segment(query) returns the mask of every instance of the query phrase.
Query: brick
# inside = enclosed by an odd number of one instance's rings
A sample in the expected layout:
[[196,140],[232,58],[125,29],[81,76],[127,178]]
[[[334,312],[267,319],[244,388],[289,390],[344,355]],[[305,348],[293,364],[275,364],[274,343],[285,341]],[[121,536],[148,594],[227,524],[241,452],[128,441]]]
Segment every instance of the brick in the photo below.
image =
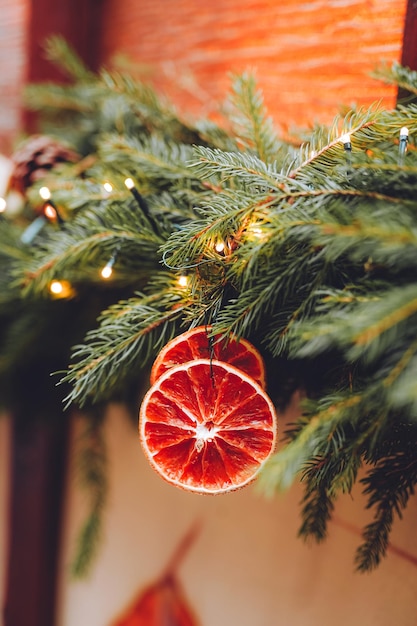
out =
[[270,113],[276,121],[286,126],[302,126],[316,122],[330,123],[341,105],[367,106],[380,99],[387,108],[395,105],[396,88],[383,85],[370,78],[369,74],[380,61],[400,61],[406,4],[405,0],[288,0],[281,2],[270,0],[212,0],[205,4],[192,0],[154,0],[150,2],[108,0],[103,18],[103,58],[107,61],[116,53],[124,53],[140,66],[145,66],[156,87],[168,95],[185,114],[203,116],[214,112],[222,102],[230,86],[229,73],[254,69]]

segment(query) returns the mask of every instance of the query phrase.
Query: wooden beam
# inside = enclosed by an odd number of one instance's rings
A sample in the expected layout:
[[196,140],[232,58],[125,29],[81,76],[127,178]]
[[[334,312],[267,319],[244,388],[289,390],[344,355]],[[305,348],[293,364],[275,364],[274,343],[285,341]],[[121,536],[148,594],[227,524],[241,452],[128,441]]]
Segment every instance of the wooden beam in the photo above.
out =
[[[33,83],[47,81],[62,81],[66,79],[60,71],[45,58],[44,45],[47,38],[52,35],[62,35],[88,66],[91,70],[96,70],[100,64],[100,43],[102,7],[104,0],[31,0],[32,10],[28,30],[26,83]],[[28,133],[37,131],[36,115],[27,111],[23,111],[22,125]]]
[[417,71],[417,0],[408,0],[404,27],[403,42],[401,60],[401,64]]
[[[417,70],[417,0],[408,0],[407,4],[403,35],[403,41],[401,59],[401,65],[408,67],[413,70]],[[415,96],[410,99],[410,93],[400,88],[397,95],[397,102],[405,101],[409,102],[417,99]]]
[[56,34],[62,35],[74,48],[91,69],[96,70],[100,61],[100,47],[101,17],[103,0],[32,0],[32,13],[28,31],[28,62],[27,78],[28,82],[47,80],[62,79],[62,75],[44,58],[43,47],[45,41],[48,36]]
[[[56,415],[41,416],[30,413],[14,413],[12,421],[12,447],[11,480],[9,550],[4,621],[4,626],[43,626],[55,624],[55,605],[57,574],[57,564],[59,552],[62,504],[64,492],[67,449],[68,416],[63,416],[60,405]],[[28,393],[32,392],[29,384]]]

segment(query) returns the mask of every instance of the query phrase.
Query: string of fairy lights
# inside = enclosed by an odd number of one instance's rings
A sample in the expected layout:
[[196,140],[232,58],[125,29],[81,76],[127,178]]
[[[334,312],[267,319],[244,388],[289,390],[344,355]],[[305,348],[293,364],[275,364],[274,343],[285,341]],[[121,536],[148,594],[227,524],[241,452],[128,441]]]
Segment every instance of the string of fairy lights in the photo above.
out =
[[[42,186],[39,190],[39,194],[43,203],[41,213],[26,227],[21,236],[21,242],[26,245],[31,245],[47,223],[52,223],[62,228],[66,221],[60,209],[53,199],[50,189],[46,186]],[[134,181],[130,176],[123,181],[125,186],[135,200],[138,207],[156,235],[161,234],[159,225],[152,215],[148,205],[146,201],[137,188]],[[53,279],[49,284],[49,293],[52,298],[70,298],[74,296],[75,290],[69,281],[65,280]],[[170,266],[165,257],[161,260],[167,268],[178,272],[177,286],[184,289],[189,287],[189,269],[213,261],[208,259],[197,263],[181,267]],[[100,278],[106,281],[112,278],[117,261],[121,251],[121,243],[115,249],[108,261],[99,271]],[[403,166],[408,145],[409,133],[408,127],[402,127],[399,136],[398,163]],[[351,166],[352,146],[350,133],[343,133],[338,140],[342,143],[345,152],[347,165]],[[115,190],[111,182],[106,181],[102,184],[104,198],[109,198]],[[213,245],[214,249],[219,255],[224,256],[227,250],[227,244],[223,241],[218,241]],[[4,219],[4,214],[7,214],[8,203],[5,198],[0,197],[0,219]],[[262,229],[252,224],[251,232],[255,236],[262,237]],[[313,151],[309,157],[314,158],[317,154]]]

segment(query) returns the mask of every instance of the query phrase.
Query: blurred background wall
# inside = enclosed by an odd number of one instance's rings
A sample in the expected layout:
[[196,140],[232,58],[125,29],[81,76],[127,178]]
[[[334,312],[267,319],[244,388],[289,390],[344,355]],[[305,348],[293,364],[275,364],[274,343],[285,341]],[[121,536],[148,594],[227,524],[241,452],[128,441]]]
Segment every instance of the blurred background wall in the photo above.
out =
[[30,8],[28,0],[1,0],[0,5],[0,153],[9,155],[13,148],[13,144],[21,125],[21,117],[22,91],[26,76],[27,60],[27,33]]
[[[86,511],[86,500],[77,483],[74,458],[69,477],[66,520],[60,574],[59,626],[111,626],[114,619],[126,610],[139,592],[158,579],[179,541],[197,519],[201,522],[201,531],[177,572],[188,604],[196,616],[196,626],[383,626],[415,626],[417,607],[417,536],[415,532],[417,500],[412,498],[403,520],[396,524],[391,538],[393,547],[380,567],[369,575],[354,572],[354,552],[360,543],[359,530],[371,519],[359,489],[338,501],[327,539],[322,545],[304,543],[296,534],[300,523],[299,504],[302,493],[299,485],[271,500],[262,499],[252,486],[224,496],[200,496],[177,489],[164,482],[150,467],[141,452],[135,424],[120,407],[112,406],[106,421],[106,436],[110,466],[110,494],[105,516],[104,534],[97,561],[86,580],[75,581],[68,578],[76,537]],[[294,417],[295,406],[280,422],[281,434],[286,420]],[[77,437],[78,425],[74,423],[73,438]]]
[[406,2],[402,0],[257,0],[212,0],[206,3],[193,0],[155,0],[147,2],[108,0],[105,5],[102,33],[102,53],[105,60],[117,53],[125,53],[146,67],[158,87],[167,93],[184,113],[197,115],[211,113],[217,110],[230,85],[230,72],[241,72],[251,68],[255,70],[269,110],[277,124],[301,126],[318,121],[324,123],[331,121],[341,104],[365,106],[383,97],[387,106],[394,104],[394,90],[375,83],[368,74],[382,60],[399,60]]

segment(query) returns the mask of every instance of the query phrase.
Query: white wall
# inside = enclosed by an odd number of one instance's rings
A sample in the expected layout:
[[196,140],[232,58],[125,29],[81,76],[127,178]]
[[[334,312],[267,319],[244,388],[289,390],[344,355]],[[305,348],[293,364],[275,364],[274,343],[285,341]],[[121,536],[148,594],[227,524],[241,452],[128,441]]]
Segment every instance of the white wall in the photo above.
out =
[[70,484],[62,571],[59,626],[108,626],[132,600],[137,592],[157,578],[180,538],[198,517],[203,521],[202,531],[179,571],[186,595],[202,626],[334,626],[350,626],[354,624],[370,626],[415,626],[417,607],[417,535],[415,531],[417,504],[415,500],[411,503],[402,522],[397,524],[392,539],[395,545],[414,556],[414,562],[392,552],[375,573],[363,575],[354,572],[353,555],[360,538],[354,532],[366,519],[360,496],[343,498],[336,510],[338,523],[331,523],[328,541],[320,546],[308,546],[296,537],[299,520],[299,501],[301,492],[298,487],[272,501],[263,500],[252,487],[223,496],[201,496],[184,492],[166,483],[150,468],[141,451],[135,428],[120,408],[113,407],[108,416],[106,430],[110,463],[111,490],[105,520],[105,536],[91,575],[84,581],[69,580],[67,571],[75,534],[83,517],[83,503],[80,491]]

